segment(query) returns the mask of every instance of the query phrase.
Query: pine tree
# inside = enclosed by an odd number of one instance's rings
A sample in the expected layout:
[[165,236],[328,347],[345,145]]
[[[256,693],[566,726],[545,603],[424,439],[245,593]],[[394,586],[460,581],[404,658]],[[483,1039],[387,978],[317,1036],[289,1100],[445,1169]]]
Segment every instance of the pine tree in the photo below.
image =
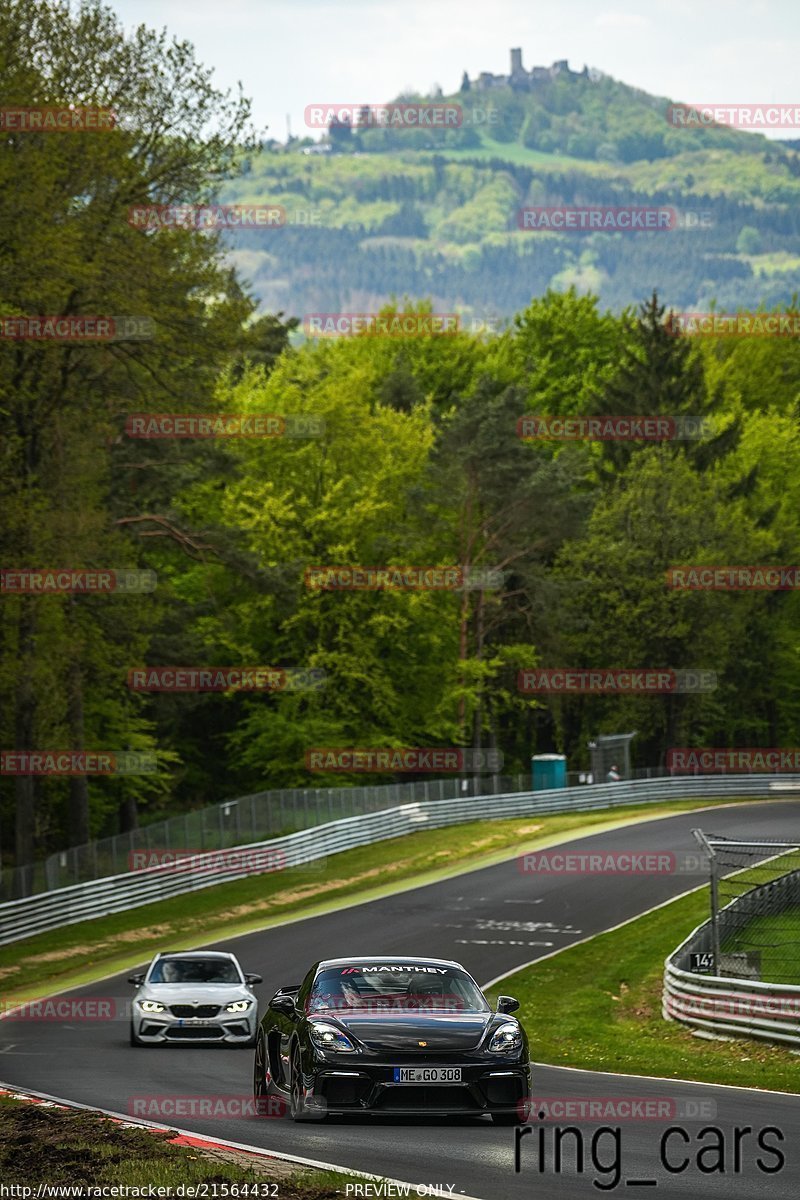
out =
[[[616,375],[597,396],[595,415],[618,416],[665,417],[679,422],[688,418],[710,418],[722,407],[721,389],[709,390],[702,358],[688,336],[671,331],[669,320],[664,320],[665,308],[654,291],[650,300],[642,304],[639,315],[632,324]],[[675,453],[685,453],[695,466],[705,469],[737,448],[741,432],[738,422],[733,418],[711,438],[701,439],[692,436],[693,422],[688,424],[688,436],[666,442]],[[642,442],[624,441],[607,441],[602,443],[603,453],[602,475],[607,478],[615,476],[623,469]]]

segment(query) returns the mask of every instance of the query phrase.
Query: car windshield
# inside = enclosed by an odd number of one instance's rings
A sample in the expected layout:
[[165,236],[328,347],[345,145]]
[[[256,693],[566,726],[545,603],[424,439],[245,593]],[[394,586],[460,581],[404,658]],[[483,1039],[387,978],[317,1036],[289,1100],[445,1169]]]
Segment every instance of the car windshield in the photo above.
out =
[[490,1011],[485,999],[469,976],[462,970],[448,966],[379,964],[371,965],[354,964],[325,968],[317,975],[307,1000],[307,1011],[365,1010],[385,1013],[423,1011],[470,1013]]
[[201,958],[184,959],[176,958],[162,958],[154,965],[147,983],[156,984],[179,984],[183,983],[202,984],[214,984],[219,983],[232,984],[241,982],[240,976],[234,963],[230,959]]

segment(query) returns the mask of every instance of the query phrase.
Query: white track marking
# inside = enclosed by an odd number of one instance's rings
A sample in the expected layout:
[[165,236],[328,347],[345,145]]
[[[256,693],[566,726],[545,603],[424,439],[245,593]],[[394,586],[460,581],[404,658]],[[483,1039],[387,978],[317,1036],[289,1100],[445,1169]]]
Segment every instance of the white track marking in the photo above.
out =
[[[259,1157],[296,1163],[303,1166],[342,1173],[349,1176],[377,1181],[414,1192],[424,1182],[413,1184],[342,1166],[291,1154],[205,1135],[194,1130],[181,1129],[173,1125],[166,1126],[143,1119],[132,1119],[129,1114],[123,1114],[29,1090],[24,1092],[0,1082],[0,1089],[6,1089],[11,1097],[23,1100],[31,1097],[55,1105],[97,1113],[111,1118],[128,1127],[144,1127],[160,1131],[166,1131],[187,1137],[199,1139],[213,1145],[246,1151]],[[467,1196],[462,1192],[456,1193],[444,1192],[438,1188],[426,1194],[436,1196],[451,1197],[457,1194],[465,1200],[482,1200],[482,1198]]]

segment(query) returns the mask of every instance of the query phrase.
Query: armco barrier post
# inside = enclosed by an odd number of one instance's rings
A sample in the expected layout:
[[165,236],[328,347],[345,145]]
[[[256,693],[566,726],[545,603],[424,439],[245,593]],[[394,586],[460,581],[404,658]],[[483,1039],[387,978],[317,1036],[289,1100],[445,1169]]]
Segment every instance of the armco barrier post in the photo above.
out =
[[701,830],[696,829],[692,831],[694,837],[709,857],[712,949],[715,976],[719,974],[719,966],[721,961],[719,927],[718,878],[718,867],[716,853]]

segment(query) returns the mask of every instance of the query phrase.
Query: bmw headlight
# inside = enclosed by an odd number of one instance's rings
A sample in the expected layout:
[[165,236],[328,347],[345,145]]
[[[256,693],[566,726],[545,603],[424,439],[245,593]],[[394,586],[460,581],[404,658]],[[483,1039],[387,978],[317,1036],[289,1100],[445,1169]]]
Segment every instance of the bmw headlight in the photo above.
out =
[[322,1050],[343,1051],[353,1051],[355,1047],[349,1038],[339,1029],[332,1025],[319,1022],[309,1024],[309,1033],[313,1045]]
[[149,1000],[143,1000],[138,1002],[143,1012],[150,1013],[159,1013],[165,1011],[165,1005],[155,1001]]
[[239,1000],[241,1001],[231,1002],[225,1006],[225,1012],[230,1013],[238,1013],[246,1011],[250,1007],[252,1002],[249,1000]]
[[522,1046],[522,1030],[518,1024],[509,1022],[502,1025],[494,1031],[487,1045],[487,1051],[491,1053],[508,1053],[520,1050]]

